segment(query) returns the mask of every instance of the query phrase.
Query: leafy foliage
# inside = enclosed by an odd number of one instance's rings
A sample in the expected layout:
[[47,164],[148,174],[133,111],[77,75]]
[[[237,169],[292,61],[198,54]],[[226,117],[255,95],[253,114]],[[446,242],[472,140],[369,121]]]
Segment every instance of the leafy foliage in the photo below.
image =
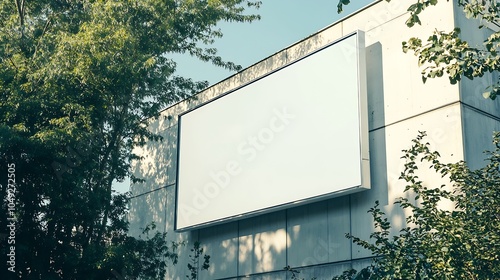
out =
[[190,261],[190,263],[188,263],[188,269],[190,272],[190,274],[185,276],[189,279],[192,280],[197,280],[198,278],[198,270],[200,258],[203,257],[203,262],[201,265],[200,269],[203,270],[208,270],[209,267],[210,257],[209,255],[203,254],[204,250],[200,245],[201,244],[197,241],[196,241],[193,246],[191,250],[191,254],[189,255]]
[[[485,76],[485,74],[494,72],[500,70],[500,63],[498,54],[498,50],[500,45],[500,32],[494,32],[483,42],[482,46],[475,46],[460,37],[460,28],[455,28],[454,30],[446,32],[436,30],[424,43],[422,39],[416,38],[411,38],[407,42],[403,42],[403,51],[412,50],[419,60],[419,65],[426,65],[422,72],[422,78],[424,82],[429,78],[441,77],[446,73],[449,78],[451,84],[456,84],[464,76],[469,79]],[[496,1],[457,0],[457,5],[461,7],[467,19],[477,19],[481,21],[480,29],[490,26],[494,26],[494,28],[500,28],[500,16],[499,18],[500,7]],[[437,4],[437,0],[431,1],[420,1],[416,4],[412,5],[409,10],[417,17],[414,19],[410,19],[407,23],[410,27],[417,23],[421,24],[417,15],[428,6]],[[500,91],[500,83],[497,81],[486,89],[483,96],[494,100]]]
[[[3,234],[7,224],[6,173],[7,164],[14,164],[16,168],[15,216],[16,220],[16,276],[25,279],[91,279],[101,271],[111,269],[102,261],[114,250],[122,250],[125,243],[133,241],[124,237],[128,229],[126,218],[127,195],[114,194],[111,187],[113,181],[120,181],[129,175],[130,161],[139,158],[131,152],[134,147],[142,145],[148,140],[158,141],[162,138],[148,130],[146,119],[158,117],[158,112],[168,105],[199,91],[207,86],[207,82],[198,82],[176,75],[176,63],[170,57],[174,54],[183,53],[231,70],[240,70],[239,65],[224,61],[210,45],[223,34],[215,25],[220,21],[251,22],[260,17],[246,13],[246,8],[259,6],[259,1],[231,0],[194,1],[190,0],[135,0],[113,1],[87,0],[25,0],[7,1],[0,1],[0,180],[2,199],[0,227]],[[0,260],[5,264],[7,247],[2,243]],[[113,267],[117,272],[122,267]],[[133,182],[141,179],[132,177]]]
[[142,230],[143,236],[139,238],[135,238],[123,235],[117,236],[114,240],[110,240],[105,248],[101,249],[104,258],[95,260],[99,269],[90,268],[85,277],[89,279],[162,279],[165,274],[167,266],[167,260],[176,265],[178,260],[177,248],[186,244],[172,242],[168,242],[166,238],[167,233],[155,231],[151,237],[151,232],[155,230],[157,226],[153,223]]
[[[406,219],[407,227],[403,228],[398,235],[390,236],[391,225],[380,208],[378,202],[369,211],[373,217],[376,226],[379,230],[371,234],[374,243],[349,235],[353,242],[369,250],[376,256],[371,266],[358,273],[349,271],[334,279],[500,279],[500,196],[500,133],[496,133],[494,139],[495,151],[488,153],[488,164],[483,168],[471,171],[463,161],[457,163],[447,164],[442,163],[438,152],[430,150],[429,144],[422,142],[426,133],[422,133],[413,141],[413,145],[409,150],[404,150],[405,168],[400,177],[407,182],[405,192],[415,194],[415,200],[400,198],[395,204],[412,213]],[[433,186],[420,180],[417,174],[419,161],[425,163],[438,174],[449,179],[452,189],[444,185]],[[455,208],[447,209],[439,206],[443,202],[453,202]]]

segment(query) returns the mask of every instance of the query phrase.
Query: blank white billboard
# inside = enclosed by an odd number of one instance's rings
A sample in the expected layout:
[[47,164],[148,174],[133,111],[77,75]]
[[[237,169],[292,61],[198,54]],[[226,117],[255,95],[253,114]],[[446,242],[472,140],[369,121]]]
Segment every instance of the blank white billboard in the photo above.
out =
[[176,211],[175,230],[188,230],[297,205],[370,188],[364,46],[363,32],[356,32],[341,39],[308,56],[293,62],[267,75],[185,113],[179,117]]

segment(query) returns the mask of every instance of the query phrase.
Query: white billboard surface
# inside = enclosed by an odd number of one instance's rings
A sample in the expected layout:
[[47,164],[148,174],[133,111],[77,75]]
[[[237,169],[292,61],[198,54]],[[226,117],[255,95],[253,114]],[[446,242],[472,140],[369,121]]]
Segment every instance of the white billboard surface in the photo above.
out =
[[363,32],[355,32],[312,54],[181,115],[179,119],[176,213],[175,230],[188,230],[310,202],[369,188],[368,136]]

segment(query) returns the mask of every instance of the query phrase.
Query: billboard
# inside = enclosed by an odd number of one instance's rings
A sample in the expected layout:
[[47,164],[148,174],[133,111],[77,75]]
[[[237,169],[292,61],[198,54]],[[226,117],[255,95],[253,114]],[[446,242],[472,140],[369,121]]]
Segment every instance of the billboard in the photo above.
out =
[[292,62],[262,77],[184,113],[179,116],[175,227],[177,231],[194,229],[345,194],[370,188],[364,41],[363,33],[359,31],[342,38],[303,58]]

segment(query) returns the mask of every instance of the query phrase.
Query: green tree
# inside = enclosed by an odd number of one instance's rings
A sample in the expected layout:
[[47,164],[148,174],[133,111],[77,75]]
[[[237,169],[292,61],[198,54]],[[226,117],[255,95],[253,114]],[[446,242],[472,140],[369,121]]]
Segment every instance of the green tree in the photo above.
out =
[[[413,142],[413,147],[404,151],[405,167],[400,178],[407,183],[404,193],[412,195],[415,199],[401,198],[394,203],[411,213],[406,219],[407,226],[394,236],[390,235],[391,225],[379,207],[378,201],[369,211],[372,215],[378,231],[371,234],[372,242],[348,235],[355,243],[371,251],[375,257],[371,266],[358,273],[349,271],[340,276],[334,278],[334,280],[359,279],[500,279],[500,205],[500,133],[496,133],[494,137],[495,150],[488,153],[487,166],[477,170],[470,170],[464,162],[445,164],[441,162],[439,152],[429,150],[429,144],[424,142],[425,133],[421,133]],[[441,185],[433,186],[431,182],[422,182],[418,176],[418,169],[426,164],[433,170],[450,181],[449,186]],[[438,204],[443,201],[450,201],[454,203],[454,209],[443,209]]]
[[[0,5],[0,179],[2,202],[0,225],[2,237],[8,236],[9,219],[15,219],[15,275],[24,279],[105,279],[113,277],[110,273],[109,256],[127,247],[122,245],[137,242],[125,236],[129,226],[125,220],[127,196],[114,194],[111,187],[113,181],[120,181],[129,175],[129,162],[138,157],[131,152],[133,147],[143,145],[147,140],[160,141],[161,137],[150,132],[145,119],[158,117],[159,111],[168,105],[199,91],[207,86],[207,82],[199,82],[176,75],[176,63],[169,57],[173,54],[186,54],[231,70],[240,70],[238,65],[223,60],[210,45],[223,34],[215,25],[220,21],[251,22],[258,19],[257,15],[245,13],[248,8],[259,8],[259,1],[231,0],[194,1],[190,0],[127,0],[119,1],[87,0],[17,0],[13,1],[1,0]],[[0,261],[5,265],[10,246],[5,238],[1,243]],[[115,271],[125,270],[133,276],[140,273],[128,268],[125,261],[116,263]],[[9,184],[8,166],[13,166],[15,184]],[[13,201],[16,207],[9,209],[9,203]],[[129,252],[124,256],[134,256],[133,252]]]
[[[456,4],[460,7],[468,20],[477,20],[479,30],[489,26],[498,31],[492,31],[480,46],[471,43],[461,38],[461,28],[445,31],[436,30],[426,39],[413,37],[402,43],[403,52],[412,51],[418,58],[419,67],[425,65],[422,71],[422,79],[424,84],[428,78],[447,76],[451,84],[455,84],[465,77],[471,80],[500,70],[500,57],[498,53],[500,46],[500,14],[500,6],[496,0],[456,0]],[[408,8],[409,17],[405,24],[411,28],[416,24],[421,24],[419,16],[426,9],[437,4],[439,0],[419,0]],[[500,92],[500,79],[485,88],[482,96],[494,100]],[[343,6],[349,4],[350,0],[339,0],[338,7],[338,12],[342,11]]]

